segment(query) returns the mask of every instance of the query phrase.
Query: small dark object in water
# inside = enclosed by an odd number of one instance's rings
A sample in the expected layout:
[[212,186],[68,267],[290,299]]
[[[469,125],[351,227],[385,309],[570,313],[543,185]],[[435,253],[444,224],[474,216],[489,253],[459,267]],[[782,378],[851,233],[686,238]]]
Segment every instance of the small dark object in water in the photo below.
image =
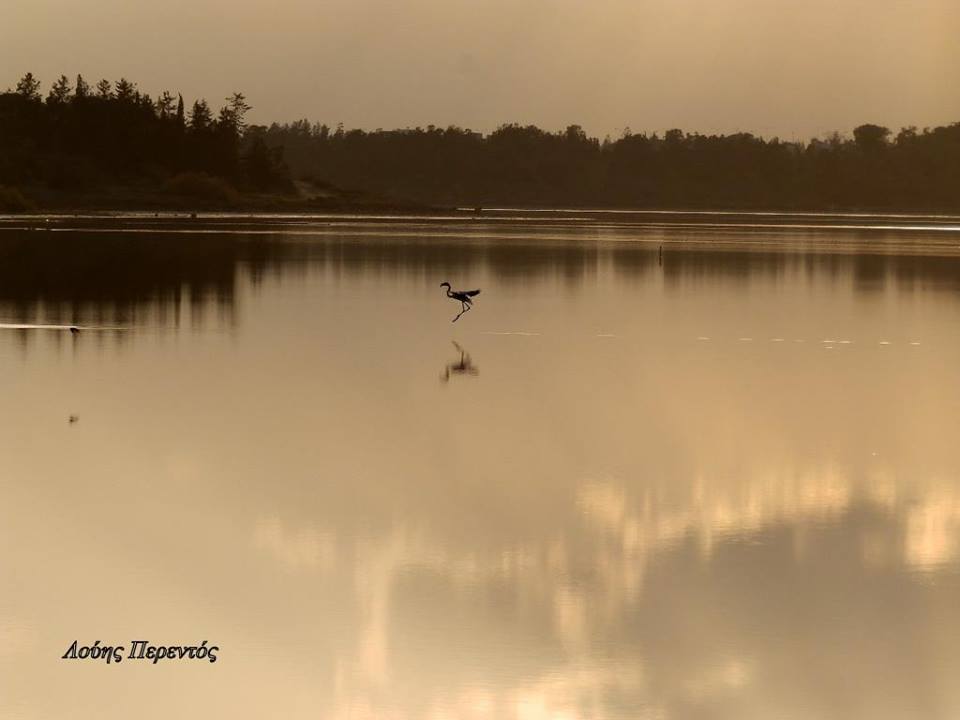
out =
[[73,424],[77,422],[80,418],[76,415],[70,415],[68,419],[69,424]]
[[71,334],[77,335],[80,331],[78,327],[74,326],[70,326],[69,331],[70,329]]
[[475,215],[479,215],[482,213],[483,209],[482,207],[478,206],[474,208],[474,213]]
[[196,219],[197,218],[197,214],[195,213],[191,213],[190,216],[192,219]]

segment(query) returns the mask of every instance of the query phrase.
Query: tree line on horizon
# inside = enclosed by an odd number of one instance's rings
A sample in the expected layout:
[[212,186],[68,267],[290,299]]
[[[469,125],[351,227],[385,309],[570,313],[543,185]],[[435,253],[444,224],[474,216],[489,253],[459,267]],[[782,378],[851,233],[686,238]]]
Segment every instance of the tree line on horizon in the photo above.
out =
[[960,210],[960,123],[920,130],[908,126],[895,135],[885,126],[862,124],[848,137],[836,134],[803,142],[766,139],[747,133],[707,135],[674,129],[659,135],[626,131],[617,139],[589,137],[577,124],[555,133],[530,125],[506,124],[487,134],[456,127],[364,131],[301,121],[267,126],[246,124],[245,115],[251,109],[242,93],[234,93],[216,115],[204,99],[197,100],[187,109],[181,95],[165,92],[153,99],[126,79],[89,85],[79,74],[74,82],[62,75],[43,98],[38,81],[28,72],[14,88],[0,94],[0,186],[78,193],[92,188],[161,187],[178,191],[214,191],[295,194],[294,177],[324,187],[344,188],[432,205],[666,208]]
[[887,128],[867,123],[855,128],[851,138],[834,133],[826,138],[800,142],[761,138],[748,133],[707,135],[672,129],[662,135],[625,133],[616,139],[590,137],[576,124],[554,133],[530,125],[506,124],[487,135],[456,127],[366,131],[337,129],[303,120],[287,124],[273,124],[263,132],[269,146],[281,148],[295,176],[315,176],[338,186],[353,187],[432,203],[473,206],[500,205],[705,209],[867,209],[960,210],[960,123],[929,129],[904,128],[895,135]]
[[203,188],[204,183],[216,190],[289,191],[291,187],[288,171],[278,150],[271,150],[260,135],[249,132],[244,116],[251,109],[242,93],[234,93],[215,115],[205,99],[197,99],[187,111],[182,95],[165,92],[153,99],[124,77],[113,83],[104,79],[92,86],[79,74],[73,83],[64,75],[54,82],[45,98],[40,94],[40,82],[29,72],[12,89],[0,94],[0,185],[17,188],[35,188],[78,193],[98,188],[169,186],[172,191]]

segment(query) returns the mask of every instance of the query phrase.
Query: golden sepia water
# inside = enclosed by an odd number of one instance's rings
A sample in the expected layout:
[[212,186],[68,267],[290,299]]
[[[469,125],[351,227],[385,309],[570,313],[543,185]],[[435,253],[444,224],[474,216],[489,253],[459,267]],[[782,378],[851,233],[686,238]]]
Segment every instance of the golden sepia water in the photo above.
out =
[[[4,219],[0,229],[0,718],[497,718],[578,720],[588,718],[953,718],[960,714],[960,383],[960,232],[954,219],[797,216],[689,217],[505,214],[474,219],[248,218]],[[218,662],[62,660],[71,643],[127,646],[138,638],[159,645],[216,644]],[[482,288],[473,310],[451,323],[459,308],[438,285],[447,280],[457,289]]]

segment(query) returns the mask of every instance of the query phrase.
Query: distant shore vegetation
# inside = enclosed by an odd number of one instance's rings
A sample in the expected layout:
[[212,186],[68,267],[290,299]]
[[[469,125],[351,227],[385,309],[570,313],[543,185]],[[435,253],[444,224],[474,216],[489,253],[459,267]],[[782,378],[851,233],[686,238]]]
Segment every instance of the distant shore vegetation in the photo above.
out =
[[219,207],[241,207],[253,196],[342,198],[365,194],[432,206],[508,206],[706,209],[960,211],[960,123],[920,130],[911,126],[895,132],[876,124],[861,124],[848,136],[837,133],[803,142],[761,138],[748,133],[708,135],[673,129],[662,134],[625,131],[618,138],[592,138],[577,124],[557,132],[508,123],[487,134],[456,127],[364,131],[302,120],[287,124],[249,125],[244,119],[250,108],[243,93],[234,93],[216,113],[202,98],[186,105],[181,95],[165,91],[153,99],[127,79],[89,84],[82,76],[58,78],[43,96],[39,81],[28,72],[14,88],[0,94],[0,211],[29,211],[64,196],[75,198],[92,193],[158,198]]
[[246,125],[245,116],[250,107],[242,93],[234,93],[216,113],[203,98],[186,107],[183,97],[165,91],[155,99],[137,89],[136,84],[124,78],[114,82],[102,80],[91,86],[80,74],[73,81],[62,75],[43,98],[38,80],[28,72],[13,89],[0,94],[0,211],[30,210],[49,199],[64,195],[78,198],[126,193],[132,197],[166,196],[189,203],[225,205],[238,201],[239,193],[292,193],[294,188],[280,148],[269,148],[261,132]]
[[264,133],[269,146],[282,148],[294,175],[319,175],[336,185],[357,187],[435,203],[469,206],[601,207],[638,209],[897,210],[960,211],[960,123],[928,129],[905,128],[894,134],[884,126],[861,124],[849,138],[838,133],[804,142],[764,139],[748,133],[708,135],[673,129],[661,134],[623,132],[617,139],[590,137],[577,125],[555,133],[534,126],[504,125],[486,135],[455,127],[367,131],[336,129],[303,121],[289,124],[273,124]]

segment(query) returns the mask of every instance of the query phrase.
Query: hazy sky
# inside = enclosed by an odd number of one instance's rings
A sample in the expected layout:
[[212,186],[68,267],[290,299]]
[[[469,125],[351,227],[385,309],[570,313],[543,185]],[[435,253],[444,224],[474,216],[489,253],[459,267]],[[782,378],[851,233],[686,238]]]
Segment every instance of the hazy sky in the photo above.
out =
[[11,86],[28,69],[44,81],[44,94],[55,76],[80,72],[89,80],[126,76],[154,96],[163,89],[180,90],[188,102],[201,95],[217,106],[230,91],[243,90],[254,107],[253,122],[306,118],[364,128],[454,124],[486,131],[504,122],[534,123],[553,130],[577,122],[594,134],[618,134],[628,125],[636,132],[678,127],[709,132],[745,130],[789,138],[846,130],[867,121],[891,126],[941,124],[960,120],[960,2],[953,0],[308,0],[0,0],[0,88]]

